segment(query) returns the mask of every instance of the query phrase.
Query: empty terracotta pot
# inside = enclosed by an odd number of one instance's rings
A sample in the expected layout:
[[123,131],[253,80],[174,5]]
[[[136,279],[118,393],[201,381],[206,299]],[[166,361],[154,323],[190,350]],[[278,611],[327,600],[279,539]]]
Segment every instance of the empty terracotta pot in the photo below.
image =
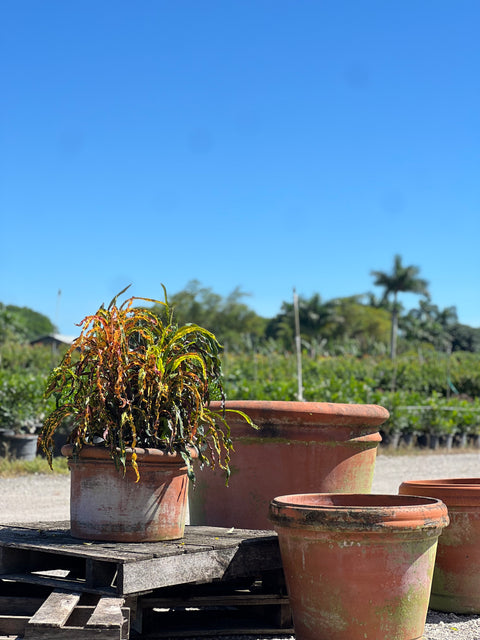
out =
[[[190,491],[190,524],[259,529],[269,529],[268,509],[270,501],[276,496],[288,493],[325,492],[369,493],[371,489],[378,443],[382,440],[378,428],[389,416],[388,410],[374,405],[305,402],[257,401],[228,401],[225,408],[240,410],[247,414],[260,429],[256,432],[236,413],[226,413],[226,419],[230,425],[234,449],[230,465],[232,472],[227,489],[222,473],[208,469],[196,472],[197,482],[195,489]],[[211,407],[220,411],[220,403],[212,403]]]
[[465,614],[480,614],[480,478],[455,479],[446,479],[405,481],[400,487],[399,493],[434,497],[442,500],[447,506],[450,519],[450,524],[444,531],[439,541],[432,586],[430,606],[434,610]]
[[61,453],[69,458],[68,463],[71,474],[71,492],[70,507],[72,536],[84,539],[126,542],[158,541],[183,538],[187,504],[188,475],[186,466],[181,456],[169,455],[157,449],[136,449],[140,479],[137,484],[135,472],[129,462],[131,451],[128,455],[125,475],[117,469],[106,448],[102,447],[84,446],[76,458],[72,458],[72,445],[64,445]]
[[421,638],[425,624],[438,537],[448,522],[447,509],[441,501],[429,498],[404,496],[348,494],[283,495],[274,499],[270,507],[270,517],[278,536],[297,640],[415,640]]

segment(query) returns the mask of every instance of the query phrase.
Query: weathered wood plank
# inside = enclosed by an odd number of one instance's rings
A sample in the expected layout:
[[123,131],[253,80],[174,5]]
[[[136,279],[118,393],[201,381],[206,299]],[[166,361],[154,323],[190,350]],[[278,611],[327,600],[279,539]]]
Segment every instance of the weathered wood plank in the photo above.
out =
[[217,594],[209,596],[175,597],[163,596],[165,597],[146,596],[141,599],[142,606],[145,608],[159,608],[192,607],[251,606],[273,606],[288,605],[289,601],[288,597],[274,594],[254,594],[250,593],[236,594],[225,595]]
[[66,555],[74,555],[85,558],[94,557],[99,560],[116,560],[120,562],[133,562],[139,559],[147,559],[147,556],[165,556],[185,552],[191,552],[202,551],[204,547],[221,548],[228,546],[233,546],[246,539],[260,539],[276,537],[273,531],[262,531],[235,529],[228,529],[217,527],[200,527],[186,526],[185,535],[181,540],[152,543],[130,543],[126,544],[79,540],[71,537],[68,529],[40,529],[41,524],[31,528],[0,527],[0,547],[7,547],[22,549],[27,549]]
[[141,637],[150,638],[169,638],[213,636],[217,637],[223,635],[244,635],[255,636],[293,634],[293,628],[291,624],[280,629],[261,608],[257,612],[253,609],[240,611],[230,608],[226,610],[219,609],[212,611],[197,610],[157,611],[145,611],[144,616],[142,633]]
[[[93,614],[95,610],[95,606],[78,605],[74,610],[69,620],[69,627],[78,627],[85,628],[85,627]],[[121,638],[129,639],[131,611],[126,605],[120,609],[122,616],[122,622],[120,626],[121,632]]]
[[68,593],[57,591],[53,591],[47,599],[30,620],[28,627],[43,627],[56,628],[63,627],[67,621],[80,598],[80,593]]
[[[21,551],[29,551],[81,558],[93,558],[106,561],[134,562],[140,559],[146,559],[154,554],[146,547],[142,549],[141,547],[128,549],[117,546],[87,541],[83,542],[66,536],[48,539],[47,534],[42,535],[31,532],[30,537],[17,538],[9,533],[2,536],[0,531],[0,549],[8,550],[11,556],[13,550],[18,551],[18,556],[21,560]],[[168,549],[167,552],[176,553],[175,549]]]
[[223,549],[213,550],[207,552],[160,558],[139,562],[134,564],[128,563],[120,566],[117,578],[117,593],[125,595],[142,592],[157,588],[180,584],[195,582],[209,582],[223,577],[237,551],[236,547]]
[[108,596],[117,594],[117,590],[111,587],[96,586],[86,585],[85,580],[72,579],[25,573],[26,574],[6,574],[1,577],[18,583],[25,583],[25,584],[51,587],[55,589],[61,589],[66,591],[71,590],[91,593],[99,595],[106,595]]
[[226,636],[264,636],[293,635],[294,631],[293,627],[287,628],[280,630],[276,627],[266,624],[263,626],[259,623],[254,624],[236,625],[231,622],[221,627],[217,626],[205,627],[200,624],[182,628],[178,626],[171,628],[163,629],[159,626],[153,631],[148,633],[148,640],[162,639],[183,638],[199,638],[204,637],[208,638]]
[[95,608],[93,613],[85,626],[88,628],[107,628],[116,627],[121,628],[123,624],[124,620],[121,608],[124,603],[124,598],[114,598],[102,597],[99,601]]
[[52,629],[42,628],[27,628],[24,636],[25,640],[114,640],[122,640],[121,635],[121,631],[117,629],[89,629],[65,626],[61,628],[55,629],[52,634]]

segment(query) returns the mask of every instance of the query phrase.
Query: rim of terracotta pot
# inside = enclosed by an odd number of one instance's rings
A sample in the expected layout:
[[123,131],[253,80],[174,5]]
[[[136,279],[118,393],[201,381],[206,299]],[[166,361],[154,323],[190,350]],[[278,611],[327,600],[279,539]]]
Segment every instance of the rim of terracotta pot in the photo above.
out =
[[400,486],[399,491],[400,495],[411,494],[434,497],[442,500],[447,506],[465,506],[480,507],[480,478],[442,478],[440,479],[435,479],[404,481]]
[[[126,448],[126,457],[127,461],[131,461],[133,451],[137,456],[137,463],[146,464],[166,464],[170,463],[175,464],[185,464],[184,460],[180,454],[174,454],[163,451],[159,449],[149,448]],[[109,449],[103,446],[84,444],[76,456],[84,461],[91,460],[112,460]],[[61,452],[64,457],[73,458],[73,444],[62,445]],[[198,456],[196,449],[192,448],[191,453],[192,458],[197,458]]]
[[[242,411],[246,414],[255,422],[267,421],[271,424],[280,423],[297,423],[300,419],[304,425],[317,425],[380,426],[389,418],[389,412],[383,406],[368,404],[354,404],[319,402],[281,401],[241,400],[225,401],[225,409],[234,409]],[[210,409],[220,412],[223,404],[219,401],[210,402]]]
[[273,523],[281,526],[319,529],[338,531],[351,531],[372,532],[382,530],[409,531],[413,529],[418,532],[435,531],[447,526],[449,522],[447,509],[444,503],[437,498],[422,496],[378,494],[326,493],[311,493],[307,494],[295,494],[276,497],[270,504],[270,518]]

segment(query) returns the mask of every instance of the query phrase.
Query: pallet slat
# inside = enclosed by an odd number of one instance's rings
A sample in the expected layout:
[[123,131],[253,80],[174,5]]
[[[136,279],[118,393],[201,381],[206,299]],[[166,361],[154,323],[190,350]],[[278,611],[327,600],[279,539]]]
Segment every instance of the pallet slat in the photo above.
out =
[[57,591],[53,591],[47,599],[30,620],[28,627],[48,627],[59,628],[64,626],[80,599],[80,593],[68,593]]
[[104,597],[99,600],[89,620],[85,626],[88,628],[105,628],[116,627],[121,628],[123,624],[124,620],[122,612],[122,607],[124,603],[124,598],[110,598]]

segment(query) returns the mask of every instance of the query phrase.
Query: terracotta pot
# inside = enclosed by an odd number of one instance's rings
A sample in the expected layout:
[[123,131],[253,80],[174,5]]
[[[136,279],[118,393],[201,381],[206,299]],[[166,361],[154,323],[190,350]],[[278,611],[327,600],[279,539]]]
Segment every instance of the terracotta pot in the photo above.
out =
[[448,508],[450,524],[445,530],[439,541],[431,594],[430,607],[435,610],[465,614],[480,614],[480,478],[471,478],[467,479],[446,479],[407,481],[400,486],[399,493],[404,494],[408,493],[423,496],[431,496],[442,500]]
[[[228,401],[226,408],[243,410],[260,428],[256,432],[240,417],[233,413],[226,416],[231,428],[234,450],[230,464],[232,472],[228,489],[221,473],[208,469],[198,472],[195,490],[190,491],[190,524],[259,529],[271,529],[267,509],[274,496],[290,493],[333,492],[367,493],[371,491],[377,447],[381,439],[378,427],[390,416],[387,410],[375,405],[362,405],[306,402]],[[212,403],[210,407],[220,410],[220,403]]]
[[7,433],[3,438],[7,446],[9,455],[16,459],[28,461],[34,460],[37,454],[38,435],[34,434],[11,434]]
[[448,521],[447,510],[441,501],[428,498],[403,496],[347,494],[282,495],[271,502],[270,516],[278,536],[297,640],[412,640],[421,638],[425,624],[438,536]]
[[81,450],[78,458],[72,458],[73,447],[65,444],[61,453],[69,458],[68,465],[71,472],[71,494],[70,507],[72,536],[84,539],[129,542],[158,541],[182,538],[184,533],[187,501],[188,478],[186,466],[181,456],[167,455],[156,449],[135,449],[140,476],[138,484],[133,468],[127,461],[126,473],[117,470],[108,450],[102,447],[84,446]]

